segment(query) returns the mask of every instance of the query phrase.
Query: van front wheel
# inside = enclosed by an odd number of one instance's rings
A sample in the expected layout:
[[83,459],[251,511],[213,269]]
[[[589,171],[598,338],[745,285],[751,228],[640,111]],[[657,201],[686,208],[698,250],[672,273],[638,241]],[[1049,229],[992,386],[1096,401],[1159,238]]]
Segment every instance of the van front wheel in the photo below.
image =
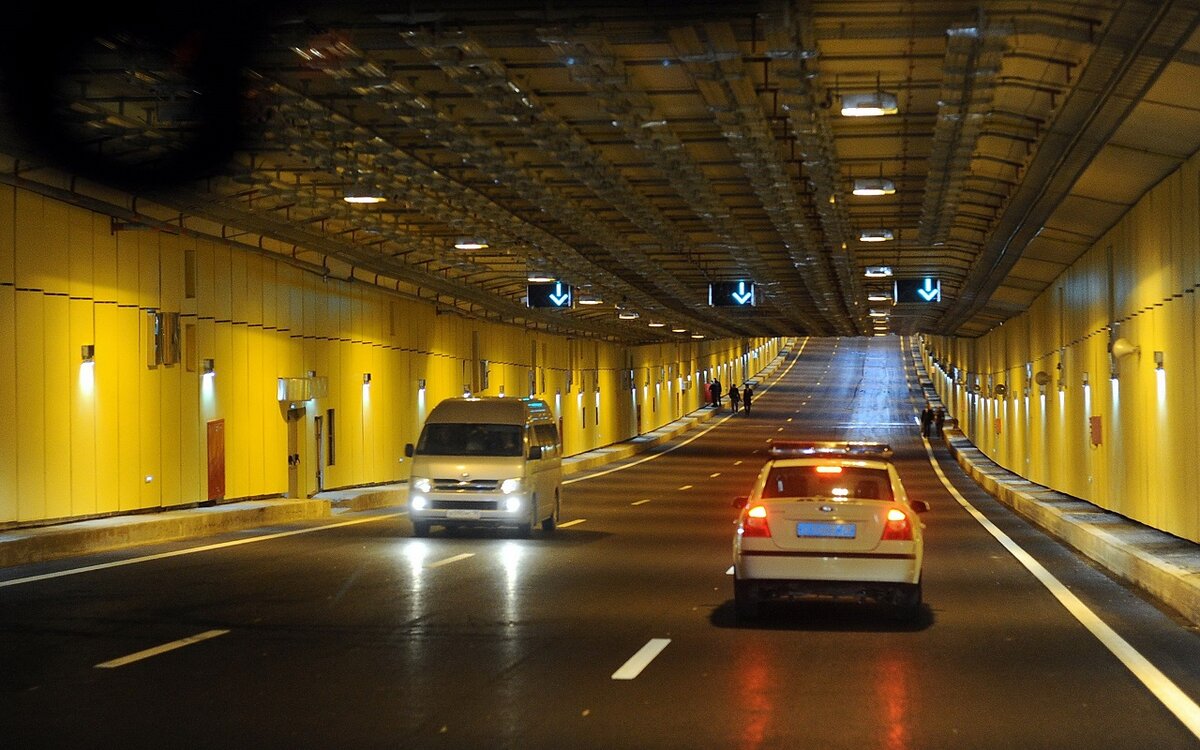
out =
[[542,530],[545,532],[553,532],[556,528],[560,518],[561,500],[557,490],[555,493],[555,503],[552,515],[542,521]]

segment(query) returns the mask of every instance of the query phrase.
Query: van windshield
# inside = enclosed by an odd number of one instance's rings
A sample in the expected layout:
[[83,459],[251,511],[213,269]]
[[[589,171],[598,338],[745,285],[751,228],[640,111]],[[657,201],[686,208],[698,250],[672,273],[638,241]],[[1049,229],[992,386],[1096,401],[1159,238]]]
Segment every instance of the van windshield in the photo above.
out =
[[523,427],[516,425],[491,424],[442,423],[425,425],[416,448],[417,453],[428,455],[479,456],[523,456]]

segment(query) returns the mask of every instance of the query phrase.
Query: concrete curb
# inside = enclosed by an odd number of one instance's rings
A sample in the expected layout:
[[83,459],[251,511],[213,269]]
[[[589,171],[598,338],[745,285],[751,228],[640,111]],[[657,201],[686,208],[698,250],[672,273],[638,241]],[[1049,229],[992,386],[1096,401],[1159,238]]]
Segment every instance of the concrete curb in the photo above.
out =
[[214,534],[247,527],[278,524],[327,517],[331,514],[329,502],[317,500],[257,500],[214,506],[154,513],[151,520],[144,514],[96,519],[60,525],[15,529],[0,533],[0,567],[49,560],[73,555],[113,550],[139,544],[153,543]]
[[585,458],[569,457],[563,460],[562,471],[564,476],[572,476],[611,463],[626,459],[649,450],[670,440],[706,422],[723,410],[702,408],[663,427],[635,438],[591,451],[584,454]]
[[386,485],[353,489],[328,491],[316,494],[313,499],[329,502],[334,509],[342,511],[361,511],[405,504],[407,500],[407,486],[393,483]]
[[1142,589],[1178,612],[1191,623],[1200,625],[1200,565],[1195,544],[1105,511],[1090,503],[1025,480],[995,464],[957,431],[947,431],[946,443],[958,463],[973,480],[999,501],[1033,522],[1056,538],[1071,546],[1116,576]]

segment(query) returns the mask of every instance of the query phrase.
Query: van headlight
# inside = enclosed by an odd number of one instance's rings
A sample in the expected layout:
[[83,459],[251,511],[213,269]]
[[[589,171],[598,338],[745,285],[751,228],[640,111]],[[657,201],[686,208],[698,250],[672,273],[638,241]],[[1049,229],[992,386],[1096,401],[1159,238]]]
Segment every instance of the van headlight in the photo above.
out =
[[506,501],[506,510],[511,513],[518,512],[521,508],[521,500],[517,497],[509,497]]
[[412,497],[411,502],[411,508],[415,511],[422,511],[428,509],[428,500],[423,496],[417,495]]
[[431,491],[432,487],[432,483],[429,478],[419,477],[412,477],[410,483],[413,489],[417,490],[417,491],[426,493]]
[[504,494],[511,494],[517,492],[521,489],[522,481],[520,478],[505,479],[500,485],[500,491]]

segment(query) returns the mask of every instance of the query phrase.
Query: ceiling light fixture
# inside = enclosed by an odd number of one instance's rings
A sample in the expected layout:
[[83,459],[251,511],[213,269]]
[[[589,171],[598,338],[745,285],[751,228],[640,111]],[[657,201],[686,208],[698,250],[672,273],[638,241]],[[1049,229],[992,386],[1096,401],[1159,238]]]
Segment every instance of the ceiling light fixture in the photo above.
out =
[[454,245],[455,249],[462,250],[479,250],[489,248],[488,242],[484,239],[476,237],[459,237]]
[[622,320],[634,320],[639,318],[641,316],[636,312],[627,310],[623,310],[618,312],[618,318]]
[[891,301],[891,296],[884,294],[870,294],[867,298],[869,302],[887,302]]
[[667,324],[660,322],[648,322],[648,326],[652,328],[662,328]]
[[382,193],[378,187],[357,183],[346,188],[343,196],[343,200],[348,203],[355,204],[375,204],[386,202],[386,198]]
[[556,281],[556,277],[540,273],[530,273],[527,278],[527,281],[534,283],[547,283]]
[[688,329],[680,327],[679,327],[675,327],[671,329],[673,333],[686,333]]
[[865,269],[865,276],[868,278],[887,278],[892,276],[892,270],[890,266],[870,266]]
[[892,93],[877,90],[869,93],[843,94],[841,98],[841,115],[849,117],[867,117],[898,114],[898,105],[896,95]]
[[894,239],[893,231],[889,229],[869,229],[860,231],[859,240],[863,242],[881,242],[890,241]]
[[880,177],[877,178],[854,178],[852,194],[860,196],[875,196],[890,195],[896,193],[894,181]]
[[603,304],[603,300],[592,295],[582,295],[577,299],[577,303],[581,305],[587,305],[591,306]]

